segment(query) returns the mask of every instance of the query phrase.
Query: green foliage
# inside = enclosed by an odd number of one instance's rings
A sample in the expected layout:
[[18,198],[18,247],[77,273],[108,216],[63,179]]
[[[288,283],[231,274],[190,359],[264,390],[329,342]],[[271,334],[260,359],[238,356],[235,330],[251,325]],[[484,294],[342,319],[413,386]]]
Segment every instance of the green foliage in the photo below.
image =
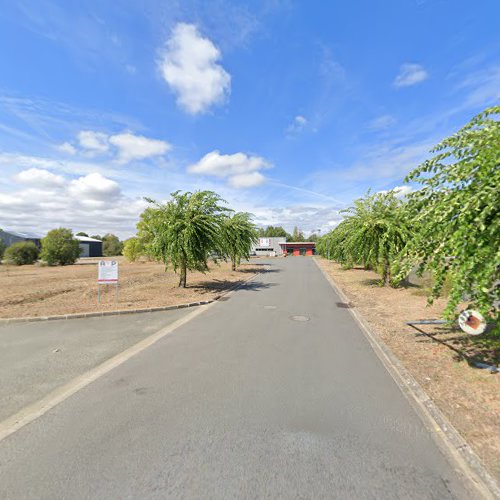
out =
[[29,241],[25,241],[21,242],[15,243],[6,249],[5,254],[5,260],[9,263],[17,265],[25,265],[32,264],[36,261],[38,257],[39,251],[37,247],[33,242]]
[[79,236],[88,237],[90,236],[86,233],[81,231],[77,233],[76,232],[76,236]]
[[123,249],[123,254],[128,261],[134,262],[143,254],[144,250],[143,245],[141,241],[138,237],[132,237],[125,241]]
[[317,242],[319,239],[319,235],[315,233],[312,233],[307,239],[306,241],[311,242]]
[[0,239],[0,264],[2,260],[6,249],[6,244],[4,243],[2,239]]
[[399,281],[393,278],[393,269],[400,254],[404,249],[412,234],[409,221],[402,201],[397,198],[394,192],[385,193],[369,194],[355,201],[353,206],[341,212],[345,215],[345,219],[333,230],[318,241],[318,252],[341,263],[344,268],[350,268],[356,265],[362,265],[366,268],[374,268],[381,271],[384,286],[390,284],[397,285]]
[[269,227],[263,228],[258,228],[258,237],[284,237],[288,240],[292,240],[292,236],[281,226],[274,226],[270,225]]
[[440,295],[446,279],[450,279],[451,289],[445,315],[450,319],[455,316],[456,306],[466,297],[470,298],[471,306],[498,321],[498,308],[493,305],[500,299],[498,285],[500,265],[500,120],[500,105],[488,109],[474,118],[462,129],[436,146],[433,151],[435,155],[411,172],[406,180],[420,183],[423,187],[410,195],[408,207],[409,215],[418,225],[418,231],[410,243],[404,265],[404,270],[416,264],[420,265],[420,271],[430,270],[435,278],[430,300]]
[[103,238],[99,235],[93,235],[90,237],[94,239],[101,240],[101,242]]
[[123,242],[120,241],[118,237],[108,232],[102,239],[103,243],[103,255],[107,257],[116,256],[121,255],[123,248]]
[[295,225],[291,239],[294,242],[303,242],[305,239],[305,237],[302,231],[296,226]]
[[71,230],[64,228],[50,230],[48,233],[42,240],[42,250],[39,257],[50,265],[63,265],[74,264],[80,255],[81,251],[78,240],[75,239]]
[[250,213],[239,212],[226,216],[223,220],[221,228],[221,245],[220,253],[225,257],[230,259],[232,264],[232,270],[234,271],[240,263],[241,259],[249,259],[252,244],[256,242],[258,238],[258,232],[255,225],[252,223]]
[[211,191],[182,192],[178,191],[171,194],[171,200],[164,204],[146,199],[155,206],[147,208],[142,215],[138,225],[139,235],[146,243],[148,253],[164,263],[166,267],[171,265],[175,272],[180,272],[180,279],[179,286],[185,287],[187,279],[187,270],[206,272],[208,268],[207,260],[211,253],[220,251],[223,246],[221,239],[221,228],[229,210],[221,205],[223,201],[220,196]]

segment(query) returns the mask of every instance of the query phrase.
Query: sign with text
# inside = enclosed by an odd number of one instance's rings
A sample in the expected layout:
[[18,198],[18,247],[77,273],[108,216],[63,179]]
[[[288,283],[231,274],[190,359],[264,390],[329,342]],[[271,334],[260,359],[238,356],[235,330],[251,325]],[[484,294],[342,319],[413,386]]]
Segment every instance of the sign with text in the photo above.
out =
[[262,247],[269,247],[270,245],[270,239],[268,238],[260,238],[259,241],[259,246]]
[[118,262],[113,260],[114,261],[109,261],[101,260],[98,264],[98,284],[114,283],[118,283]]

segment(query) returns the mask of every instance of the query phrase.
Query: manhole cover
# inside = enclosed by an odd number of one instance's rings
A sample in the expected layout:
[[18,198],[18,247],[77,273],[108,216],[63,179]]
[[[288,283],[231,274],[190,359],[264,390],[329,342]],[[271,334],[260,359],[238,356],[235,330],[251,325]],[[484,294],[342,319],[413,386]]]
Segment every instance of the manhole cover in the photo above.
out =
[[310,318],[306,316],[300,315],[294,315],[296,316],[291,316],[290,319],[292,319],[294,321],[302,322],[306,322],[310,320]]
[[263,306],[263,308],[269,310],[273,310],[277,308],[277,306],[273,305],[267,305]]

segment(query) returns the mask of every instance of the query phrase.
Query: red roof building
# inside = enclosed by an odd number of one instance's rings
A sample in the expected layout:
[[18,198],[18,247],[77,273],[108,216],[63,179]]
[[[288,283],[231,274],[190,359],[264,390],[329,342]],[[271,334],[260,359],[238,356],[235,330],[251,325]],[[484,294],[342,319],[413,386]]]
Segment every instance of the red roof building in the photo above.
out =
[[315,242],[286,242],[280,243],[281,249],[282,247],[284,255],[295,256],[301,256],[299,255],[307,256],[311,256],[315,254]]

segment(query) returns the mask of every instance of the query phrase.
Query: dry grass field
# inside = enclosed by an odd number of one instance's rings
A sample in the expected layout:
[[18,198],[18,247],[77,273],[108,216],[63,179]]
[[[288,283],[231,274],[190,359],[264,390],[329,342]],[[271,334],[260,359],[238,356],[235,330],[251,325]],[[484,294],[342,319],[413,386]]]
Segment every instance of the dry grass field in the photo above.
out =
[[429,307],[421,289],[414,287],[396,289],[379,287],[378,282],[381,278],[374,272],[361,269],[343,270],[338,264],[318,257],[318,262],[344,292],[349,299],[351,307],[355,307],[435,402],[460,433],[473,447],[496,478],[500,481],[500,373],[494,374],[486,370],[474,367],[474,361],[498,365],[500,354],[500,338],[490,336],[471,337],[458,330],[442,326],[421,325],[418,330],[404,323],[418,319],[438,319],[445,305],[444,300],[439,300]]
[[205,274],[196,272],[188,274],[188,288],[182,289],[177,287],[178,277],[171,271],[165,273],[163,264],[151,262],[128,263],[123,257],[119,257],[119,300],[115,302],[115,287],[111,285],[101,285],[102,295],[101,304],[97,304],[97,262],[82,259],[80,264],[60,267],[18,266],[0,265],[0,318],[29,317],[88,312],[92,311],[157,307],[211,299],[223,291],[255,274],[262,267],[257,263],[243,263],[236,272],[231,271],[229,263],[212,264],[210,272]]

